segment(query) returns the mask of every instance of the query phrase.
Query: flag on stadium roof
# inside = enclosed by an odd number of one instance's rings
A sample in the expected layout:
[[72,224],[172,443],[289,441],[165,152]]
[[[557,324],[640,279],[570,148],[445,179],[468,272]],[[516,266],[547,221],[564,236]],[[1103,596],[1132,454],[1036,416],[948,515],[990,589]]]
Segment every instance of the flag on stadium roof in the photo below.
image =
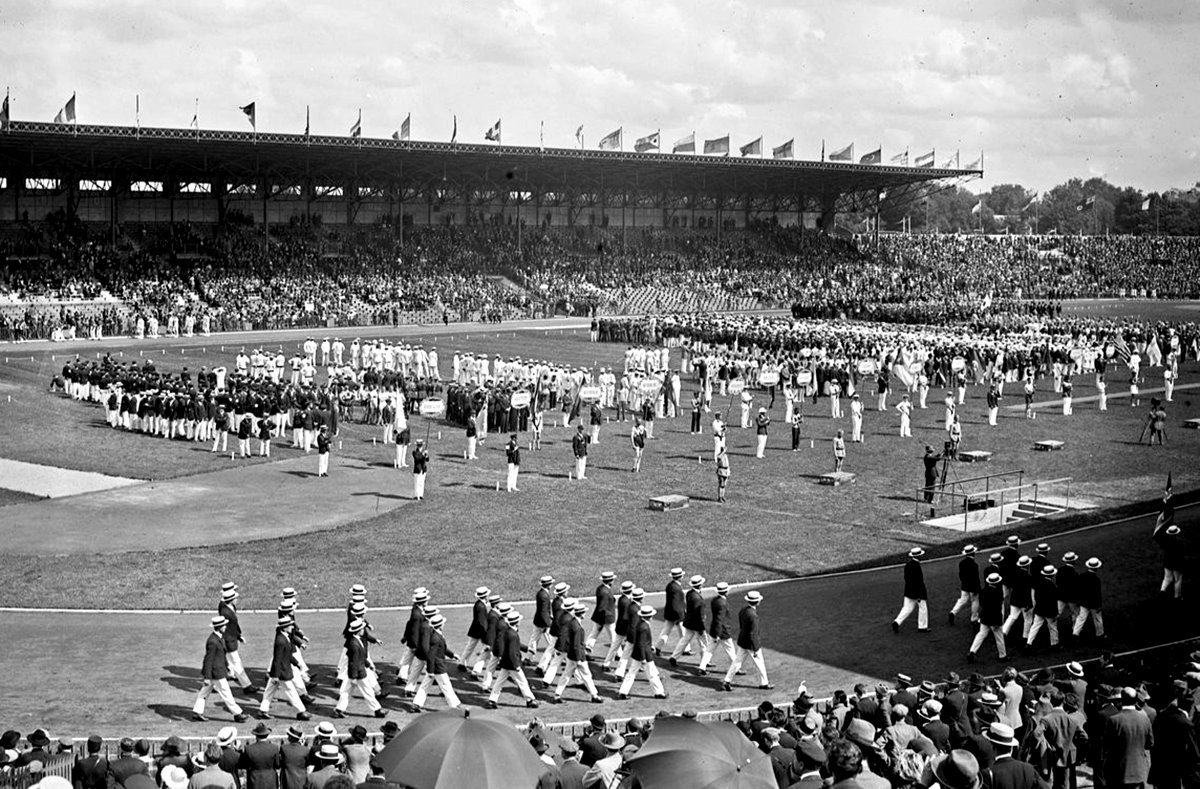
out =
[[658,150],[660,147],[660,131],[637,139],[635,143],[635,152],[645,152],[651,150]]
[[909,158],[909,153],[907,149],[903,153],[895,155],[889,159],[889,164],[895,166],[908,166]]
[[457,133],[457,118],[455,113],[453,119],[452,134],[450,142],[452,144],[456,143]]
[[359,110],[357,119],[350,129],[350,137],[355,139],[360,138],[362,133],[361,120],[361,107]]
[[196,131],[197,139],[198,137],[199,130],[198,125],[198,101],[199,103],[198,96],[195,100],[194,113],[191,123],[191,128]]
[[979,158],[972,162],[967,165],[964,169],[969,170],[974,170],[978,171],[983,169],[983,154],[981,151]]
[[876,150],[865,155],[859,160],[859,163],[864,165],[881,164],[882,159],[881,148],[877,148]]
[[915,158],[913,162],[913,166],[918,167],[933,167],[935,159],[935,150],[931,150],[931,151]]
[[253,129],[256,131],[256,109],[255,102],[252,102],[244,106],[241,106],[240,109],[246,116],[251,124]]
[[501,142],[501,119],[498,119],[485,133],[485,140],[494,141],[500,144]]
[[829,153],[829,161],[852,161],[854,154],[854,144],[852,143],[847,146],[839,150]]
[[773,157],[775,159],[789,159],[793,158],[794,138],[785,143],[772,149]]
[[740,155],[744,157],[754,155],[761,156],[763,148],[762,146],[763,140],[762,135],[760,137],[744,145],[739,147]]
[[410,140],[411,136],[411,113],[408,113],[405,118],[400,127],[398,139],[402,141]]
[[584,135],[583,137],[584,125],[580,124],[575,132],[575,136],[581,148],[585,147],[584,146]]
[[672,147],[672,153],[695,153],[695,131],[676,141]]
[[622,148],[623,126],[608,134],[599,141],[599,150],[616,150]]
[[[1152,197],[1148,197],[1141,203],[1141,211],[1147,211],[1150,209],[1152,202]],[[6,97],[4,108],[4,118],[7,122],[7,99]]]
[[722,137],[704,141],[703,146],[703,154],[719,154],[728,155],[730,150],[730,139],[728,134]]
[[943,169],[959,169],[959,153],[957,150],[954,155],[948,158],[943,165]]
[[0,108],[0,130],[7,130],[10,122],[10,100],[8,91],[6,89],[6,95]]
[[1078,213],[1086,210],[1091,210],[1094,206],[1096,199],[1094,195],[1087,197],[1079,203],[1077,204],[1076,209]]
[[306,121],[304,133],[304,136],[306,139],[310,137],[310,106],[306,104]]
[[982,197],[973,207],[970,212],[974,215],[979,214],[982,209],[983,202]]
[[54,119],[55,124],[73,123],[76,119],[75,110],[75,94],[70,98],[63,107],[59,110]]

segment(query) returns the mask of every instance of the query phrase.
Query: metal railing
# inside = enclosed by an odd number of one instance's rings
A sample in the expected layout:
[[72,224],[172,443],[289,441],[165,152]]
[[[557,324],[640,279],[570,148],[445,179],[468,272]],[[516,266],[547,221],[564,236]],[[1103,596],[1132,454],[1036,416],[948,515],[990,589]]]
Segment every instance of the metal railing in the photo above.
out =
[[939,497],[963,497],[972,494],[967,494],[954,489],[970,485],[974,483],[982,483],[984,494],[991,492],[993,481],[1002,481],[1016,477],[1018,486],[1023,484],[1024,469],[997,472],[974,477],[960,478],[956,476],[947,479],[945,483],[932,486],[922,486],[916,489],[914,516],[917,521],[921,519],[920,510],[923,505],[931,508],[931,518],[935,509],[932,501],[926,501],[924,497],[932,491],[934,502]]
[[[1041,480],[1004,487],[966,493],[942,492],[941,495],[959,501],[952,511],[958,512],[961,507],[964,534],[970,530],[971,513],[980,513],[979,517],[985,517],[990,510],[999,513],[1000,521],[997,525],[1004,525],[1007,516],[1005,508],[1028,504],[1032,509],[1026,517],[1039,518],[1069,509],[1071,500],[1070,489],[1073,477],[1062,477],[1053,479]],[[1049,503],[1047,488],[1066,488],[1062,496],[1053,498],[1053,503]]]

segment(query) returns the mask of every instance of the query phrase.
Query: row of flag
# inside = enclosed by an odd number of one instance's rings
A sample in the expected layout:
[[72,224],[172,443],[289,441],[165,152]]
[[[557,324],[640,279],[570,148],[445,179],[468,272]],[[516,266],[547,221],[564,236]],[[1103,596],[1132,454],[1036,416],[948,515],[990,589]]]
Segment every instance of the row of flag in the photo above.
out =
[[[721,137],[702,140],[702,152],[707,155],[730,155],[732,138],[727,134]],[[635,139],[633,150],[640,153],[661,150],[661,130]],[[598,145],[600,150],[624,150],[624,129],[619,127],[601,138]],[[76,123],[76,95],[70,98],[54,117],[56,124]],[[671,153],[696,153],[696,135],[694,131],[672,143]],[[764,156],[764,139],[762,135],[738,148],[741,157]],[[829,154],[828,162],[855,162],[854,142]],[[794,137],[771,149],[772,159],[794,159]],[[484,131],[484,139],[502,145],[502,118],[498,120]],[[391,136],[395,141],[411,140],[411,112]],[[857,159],[860,165],[881,165],[883,160],[881,146]],[[256,101],[238,107],[257,133]],[[934,167],[935,149],[912,159],[912,167]],[[9,98],[7,91],[0,112],[0,131],[9,125]],[[909,167],[909,151],[905,151],[889,158],[888,165]],[[362,135],[362,113],[360,108],[357,118],[349,130],[349,137],[359,139]],[[960,153],[956,151],[942,165],[942,169],[960,169]],[[982,170],[983,153],[961,170]],[[581,148],[585,147],[584,126],[580,125],[576,131],[575,136]],[[457,116],[453,115],[450,143],[457,143]],[[190,127],[198,131],[199,98]],[[310,136],[310,110],[306,108],[305,138]],[[544,149],[544,123],[539,132],[539,142]],[[140,128],[140,95],[137,99],[137,123]],[[826,161],[825,144],[822,140],[821,161]],[[1077,210],[1086,210],[1081,203]]]
[[[960,167],[961,153],[957,150],[941,164],[941,169],[983,170],[983,154],[964,167]],[[856,146],[852,143],[829,153],[828,162],[855,162],[854,148]],[[936,150],[932,148],[930,151],[913,158],[911,166],[921,168],[931,168],[935,166]],[[882,146],[858,158],[858,164],[867,165],[879,165],[883,163]],[[909,167],[910,161],[908,149],[889,158],[888,162],[890,166]],[[826,160],[824,143],[822,143],[822,161]]]

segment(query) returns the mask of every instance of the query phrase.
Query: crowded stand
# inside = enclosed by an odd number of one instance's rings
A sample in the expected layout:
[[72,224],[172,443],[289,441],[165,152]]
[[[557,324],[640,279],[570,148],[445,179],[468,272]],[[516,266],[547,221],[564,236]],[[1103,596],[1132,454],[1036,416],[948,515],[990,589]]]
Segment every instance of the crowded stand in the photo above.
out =
[[497,224],[407,227],[402,237],[387,226],[334,230],[299,224],[278,227],[266,238],[253,227],[226,225],[214,231],[181,223],[164,227],[130,227],[115,235],[60,217],[11,229],[0,247],[0,340],[102,335],[155,336],[174,326],[197,331],[376,325],[445,321],[491,321],[553,315],[629,314],[790,308],[796,317],[878,320],[895,323],[942,323],[974,320],[985,313],[1054,317],[1066,298],[1105,297],[1189,298],[1200,295],[1200,241],[1191,237],[1003,236],[891,234],[845,238],[764,223],[716,234],[674,228],[550,227],[528,228]]

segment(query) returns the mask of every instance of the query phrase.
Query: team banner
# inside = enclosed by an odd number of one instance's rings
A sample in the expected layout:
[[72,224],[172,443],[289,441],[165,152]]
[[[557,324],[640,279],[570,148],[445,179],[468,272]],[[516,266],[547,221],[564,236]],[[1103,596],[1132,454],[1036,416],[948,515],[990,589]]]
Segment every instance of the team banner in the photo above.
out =
[[881,164],[882,161],[881,148],[877,148],[876,150],[865,155],[859,160],[859,163],[865,165],[874,165]]
[[695,131],[676,141],[672,147],[672,153],[695,153]]
[[852,143],[847,146],[839,150],[829,153],[829,161],[852,161],[854,156],[854,144]]
[[599,150],[616,150],[621,148],[621,144],[623,128],[619,128],[602,138],[599,143]]
[[643,152],[660,149],[660,134],[656,132],[636,140],[634,148],[636,152]]
[[761,156],[763,148],[763,139],[761,136],[755,140],[740,147],[739,149],[741,156],[745,157],[754,155]]
[[935,151],[932,150],[926,154],[916,157],[913,163],[915,167],[933,167],[935,160]]
[[772,149],[773,157],[775,159],[789,159],[793,158],[794,142],[794,138],[785,143]]
[[728,154],[730,150],[730,139],[728,134],[723,137],[704,141],[703,150],[703,154]]

